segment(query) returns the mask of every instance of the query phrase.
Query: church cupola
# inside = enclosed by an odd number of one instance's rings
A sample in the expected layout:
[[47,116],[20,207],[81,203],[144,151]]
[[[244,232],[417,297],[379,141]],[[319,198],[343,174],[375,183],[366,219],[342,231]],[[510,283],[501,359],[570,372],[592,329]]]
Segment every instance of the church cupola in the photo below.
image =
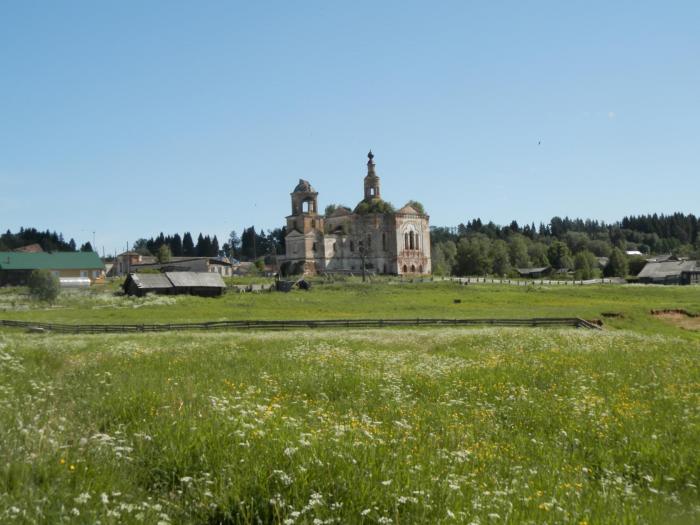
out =
[[374,155],[370,149],[368,155],[367,170],[367,174],[364,180],[364,199],[368,201],[381,198],[380,191],[380,181],[375,171]]
[[314,215],[318,213],[317,208],[317,199],[318,193],[313,188],[308,181],[301,179],[291,194],[292,200],[292,215],[310,214]]

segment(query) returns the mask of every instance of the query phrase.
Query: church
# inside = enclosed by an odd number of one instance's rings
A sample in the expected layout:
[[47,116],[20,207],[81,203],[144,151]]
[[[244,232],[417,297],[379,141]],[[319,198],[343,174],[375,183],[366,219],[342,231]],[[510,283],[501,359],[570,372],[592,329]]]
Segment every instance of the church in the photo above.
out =
[[353,210],[342,206],[336,207],[324,216],[318,213],[318,194],[308,181],[301,179],[291,194],[291,214],[287,218],[287,233],[285,239],[285,256],[279,259],[282,274],[362,273],[363,268],[369,273],[398,275],[431,274],[429,217],[418,203],[411,202],[397,211],[381,198],[380,179],[377,175],[373,152],[368,153],[367,174],[364,178],[364,197]]

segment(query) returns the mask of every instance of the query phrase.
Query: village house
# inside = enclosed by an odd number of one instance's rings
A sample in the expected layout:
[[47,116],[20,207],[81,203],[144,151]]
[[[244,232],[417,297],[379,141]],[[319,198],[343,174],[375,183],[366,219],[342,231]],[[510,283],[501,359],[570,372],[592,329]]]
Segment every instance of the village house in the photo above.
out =
[[700,284],[700,261],[688,260],[669,259],[657,262],[648,262],[640,272],[637,277],[640,283],[655,284]]
[[75,284],[79,279],[86,284],[100,284],[105,282],[105,266],[96,252],[0,252],[0,285],[22,285],[26,283],[32,271],[37,270],[48,270],[59,278],[63,286]]
[[233,266],[229,259],[222,257],[172,257],[169,261],[162,263],[155,261],[144,262],[130,265],[129,272],[142,272],[145,270],[156,270],[164,272],[183,272],[216,273],[224,277],[229,277],[233,275]]
[[135,265],[142,264],[146,264],[156,262],[156,258],[153,256],[149,256],[143,255],[135,251],[126,251],[116,256],[108,273],[108,277],[121,276],[126,275],[131,271],[130,268]]
[[429,216],[409,203],[397,211],[393,211],[381,198],[380,180],[375,171],[374,154],[368,153],[367,174],[364,179],[364,197],[353,210],[341,206],[325,216],[318,213],[317,193],[308,181],[301,179],[291,194],[292,213],[287,218],[287,234],[285,238],[285,255],[279,260],[282,273],[360,273],[364,269],[372,273],[401,275],[406,274],[431,274]]

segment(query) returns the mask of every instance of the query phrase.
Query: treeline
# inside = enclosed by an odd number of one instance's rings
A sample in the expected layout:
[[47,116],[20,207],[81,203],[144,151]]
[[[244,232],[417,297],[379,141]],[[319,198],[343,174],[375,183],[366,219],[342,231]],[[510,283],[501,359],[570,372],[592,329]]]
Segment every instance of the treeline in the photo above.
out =
[[231,232],[229,239],[229,244],[237,258],[247,260],[255,260],[263,257],[267,263],[271,263],[275,256],[284,254],[285,244],[284,239],[287,233],[286,227],[278,228],[272,230],[256,232],[255,227],[253,226],[244,229],[239,239],[235,231]]
[[219,242],[215,234],[213,237],[199,233],[196,245],[190,232],[185,232],[181,237],[179,233],[171,235],[165,235],[161,232],[158,236],[149,239],[141,238],[136,241],[133,246],[133,250],[144,255],[157,255],[162,246],[168,246],[171,256],[190,256],[215,257],[220,254]]
[[[52,232],[48,230],[44,231],[40,231],[35,228],[27,228],[21,227],[17,233],[13,233],[8,229],[4,234],[0,235],[0,251],[9,251],[33,244],[37,244],[41,246],[43,250],[47,252],[60,251],[68,251],[75,252],[77,248],[76,242],[71,238],[67,243],[62,233]],[[93,251],[92,245],[88,242],[80,246],[80,251]]]
[[[432,257],[433,271],[437,274],[472,275],[515,275],[515,268],[544,267],[574,270],[577,278],[591,278],[601,274],[624,276],[628,272],[636,275],[644,263],[644,257],[626,257],[625,251],[638,250],[643,254],[666,253],[688,257],[700,257],[700,222],[696,216],[678,213],[671,215],[647,215],[626,217],[621,221],[612,224],[596,221],[555,217],[547,224],[520,226],[515,220],[507,226],[500,226],[490,222],[485,224],[478,218],[454,228],[431,228]],[[608,265],[602,268],[600,258],[608,258]]]
[[199,234],[195,243],[190,232],[185,232],[182,236],[178,233],[167,235],[161,232],[158,236],[150,238],[140,238],[133,245],[133,250],[146,255],[158,256],[163,245],[169,249],[169,254],[176,257],[198,256],[205,257],[225,256],[237,259],[250,260],[282,254],[284,249],[284,237],[286,233],[286,228],[280,228],[273,230],[256,232],[255,227],[252,226],[244,229],[240,237],[236,231],[231,232],[227,241],[220,245],[217,236]]

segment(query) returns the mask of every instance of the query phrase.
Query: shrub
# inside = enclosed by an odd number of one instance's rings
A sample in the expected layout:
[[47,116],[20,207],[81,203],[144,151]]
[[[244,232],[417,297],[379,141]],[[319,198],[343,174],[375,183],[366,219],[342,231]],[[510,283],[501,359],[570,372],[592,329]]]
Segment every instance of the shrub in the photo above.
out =
[[35,299],[43,301],[52,302],[58,297],[60,290],[60,282],[59,278],[47,270],[34,270],[30,275],[28,282],[29,292],[31,296]]

